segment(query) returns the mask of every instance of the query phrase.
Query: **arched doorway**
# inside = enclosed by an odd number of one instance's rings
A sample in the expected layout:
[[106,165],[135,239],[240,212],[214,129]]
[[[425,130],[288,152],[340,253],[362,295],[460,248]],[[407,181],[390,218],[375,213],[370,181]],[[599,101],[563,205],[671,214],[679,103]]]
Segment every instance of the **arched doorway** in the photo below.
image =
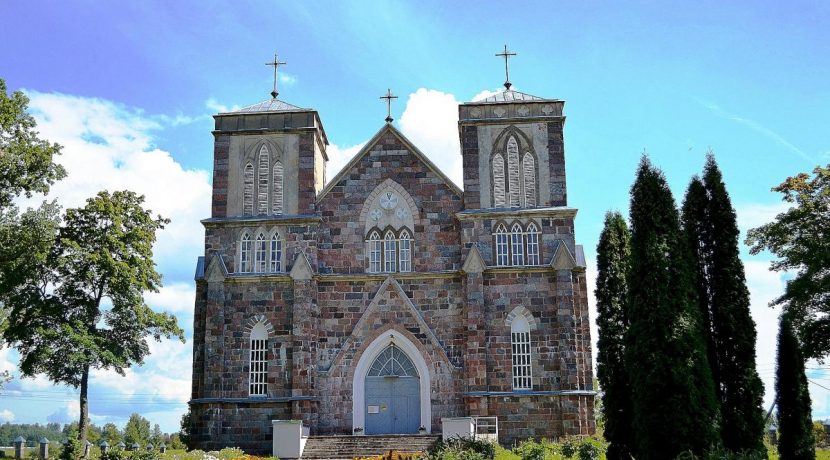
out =
[[365,378],[365,418],[366,424],[365,431],[367,435],[417,433],[420,421],[420,377],[411,359],[393,341],[374,360]]

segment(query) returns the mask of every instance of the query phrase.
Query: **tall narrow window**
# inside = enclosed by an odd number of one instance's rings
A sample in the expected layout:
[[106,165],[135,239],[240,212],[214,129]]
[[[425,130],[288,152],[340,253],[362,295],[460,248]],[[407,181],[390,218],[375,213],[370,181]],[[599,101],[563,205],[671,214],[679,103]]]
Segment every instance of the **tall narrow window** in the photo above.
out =
[[519,160],[519,153],[518,144],[515,137],[511,136],[508,140],[507,145],[508,182],[509,207],[520,207],[520,183]]
[[539,233],[535,223],[530,223],[527,228],[527,232],[525,234],[527,253],[527,265],[540,265],[539,240]]
[[273,185],[272,208],[272,214],[282,214],[284,209],[283,198],[283,164],[279,161],[275,161],[273,168]]
[[524,185],[524,194],[525,206],[530,207],[536,206],[536,172],[535,159],[531,153],[527,152],[524,156],[522,161]]
[[509,265],[509,252],[508,233],[505,226],[503,224],[499,224],[496,229],[495,234],[496,264],[499,266],[505,266]]
[[370,235],[367,242],[368,246],[369,260],[369,272],[376,273],[381,272],[382,244],[379,234],[374,230]]
[[496,154],[493,159],[493,178],[494,184],[493,188],[494,192],[494,207],[503,207],[506,205],[505,198],[505,185],[504,162],[504,157],[500,154]]
[[267,341],[268,335],[264,324],[260,322],[251,330],[250,341],[249,380],[249,396],[267,396]]
[[397,252],[396,237],[392,231],[388,231],[385,235],[384,240],[384,263],[386,272],[396,272]]
[[240,243],[240,257],[239,272],[244,273],[248,273],[252,271],[252,259],[251,261],[252,253],[252,244],[250,236],[246,233],[242,237]]
[[520,266],[525,264],[523,245],[523,231],[521,226],[517,223],[511,228],[511,243],[512,265],[516,266]]
[[400,272],[410,272],[412,269],[411,257],[412,251],[411,246],[412,242],[409,233],[405,230],[403,230],[400,235],[399,243],[400,247]]
[[269,253],[269,271],[276,273],[282,271],[282,241],[278,233],[274,233],[270,241]]
[[511,325],[511,338],[512,378],[514,390],[532,390],[532,369],[530,335],[530,328],[527,319],[523,316],[519,315],[513,321]]
[[247,163],[244,169],[243,176],[243,215],[253,215],[254,182],[254,169],[252,163]]
[[269,189],[268,184],[268,176],[270,163],[269,154],[267,147],[264,144],[259,151],[258,160],[257,209],[257,214],[266,214],[268,211],[268,193]]
[[267,258],[266,260],[267,252],[267,242],[264,235],[261,233],[256,237],[255,248],[255,259],[254,272],[261,273],[266,272]]

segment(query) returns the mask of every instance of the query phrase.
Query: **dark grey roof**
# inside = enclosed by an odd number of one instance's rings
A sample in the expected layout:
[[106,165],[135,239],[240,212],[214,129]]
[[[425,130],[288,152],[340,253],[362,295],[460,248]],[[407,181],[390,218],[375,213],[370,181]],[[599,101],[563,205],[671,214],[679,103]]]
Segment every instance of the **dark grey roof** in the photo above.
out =
[[197,264],[194,279],[197,281],[204,279],[205,265],[205,257],[200,255],[197,259]]
[[296,106],[277,99],[268,99],[258,103],[230,112],[222,112],[225,113],[246,113],[269,112],[280,112],[303,111],[310,111],[313,109],[307,109]]
[[475,101],[473,103],[489,103],[502,102],[525,101],[543,101],[547,99],[512,90],[505,90],[507,91],[500,92],[483,100]]

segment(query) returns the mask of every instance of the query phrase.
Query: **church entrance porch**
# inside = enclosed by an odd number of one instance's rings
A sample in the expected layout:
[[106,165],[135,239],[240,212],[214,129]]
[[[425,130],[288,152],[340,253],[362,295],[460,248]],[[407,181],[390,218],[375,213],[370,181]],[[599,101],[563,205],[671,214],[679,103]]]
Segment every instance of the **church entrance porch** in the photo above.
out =
[[413,434],[418,432],[420,417],[420,379],[413,363],[403,351],[392,343],[375,359],[366,377],[365,384],[365,401],[366,411],[365,416],[366,426],[365,431],[367,435],[388,434]]

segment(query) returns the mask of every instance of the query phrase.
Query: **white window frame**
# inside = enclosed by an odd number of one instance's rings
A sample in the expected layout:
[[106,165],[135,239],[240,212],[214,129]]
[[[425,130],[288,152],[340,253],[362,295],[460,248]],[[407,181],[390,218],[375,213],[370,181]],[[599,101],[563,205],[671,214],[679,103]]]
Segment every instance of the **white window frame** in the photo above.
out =
[[282,240],[279,233],[275,232],[272,236],[269,245],[269,272],[277,273],[282,271]]
[[254,397],[263,397],[267,396],[268,355],[268,336],[267,331],[263,323],[257,323],[251,331],[250,340],[249,365],[249,396]]
[[250,273],[253,267],[252,254],[252,242],[249,234],[245,232],[240,239],[239,273]]
[[382,264],[382,244],[379,233],[376,231],[372,231],[367,240],[367,251],[369,258],[369,273],[377,273],[381,272]]
[[496,266],[509,266],[510,264],[509,239],[510,240],[509,234],[505,225],[503,224],[498,224],[496,228],[495,235]]
[[383,244],[384,252],[384,272],[393,272],[397,271],[397,239],[394,233],[390,230],[385,233]]
[[400,234],[399,245],[399,264],[401,272],[412,272],[412,244],[413,242],[408,231],[403,229]]
[[526,249],[526,257],[527,265],[533,266],[537,266],[541,264],[541,258],[539,240],[539,233],[538,228],[535,223],[530,222],[525,233]]
[[254,272],[258,273],[262,273],[266,272],[267,266],[267,248],[268,244],[263,233],[259,233],[256,239],[254,247]]
[[517,223],[512,226],[510,235],[511,247],[511,264],[514,266],[521,266],[525,265],[523,233],[524,233],[520,224]]
[[511,325],[511,353],[512,385],[514,391],[527,391],[532,390],[532,357],[530,331],[530,326],[526,318],[520,315],[515,318]]

